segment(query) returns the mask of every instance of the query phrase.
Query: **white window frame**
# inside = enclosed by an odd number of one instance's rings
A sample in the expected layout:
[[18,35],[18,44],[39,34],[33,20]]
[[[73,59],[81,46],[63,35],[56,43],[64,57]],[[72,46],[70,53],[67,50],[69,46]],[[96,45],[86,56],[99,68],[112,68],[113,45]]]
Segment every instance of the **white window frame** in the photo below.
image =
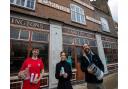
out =
[[[24,40],[29,41],[30,37],[30,31],[26,30],[24,30],[20,29],[19,39],[22,40]],[[28,39],[24,39],[20,38],[21,36],[21,32],[24,32],[22,31],[28,32],[29,36],[28,34]]]
[[48,41],[41,41],[33,40],[33,33],[36,32],[40,33],[40,32],[36,31],[32,31],[31,37],[31,41],[34,42],[36,42],[47,43],[49,42],[49,33],[41,31],[42,34],[43,33],[47,33],[48,35]]
[[106,19],[102,17],[100,17],[101,22],[102,30],[106,32],[110,32],[110,31],[107,19]]
[[[13,40],[18,40],[29,41],[30,37],[30,31],[28,30],[24,30],[20,28],[19,29],[15,29],[15,30],[19,30],[18,38],[9,38]],[[20,39],[21,31],[27,31],[29,34],[28,39]]]
[[[71,20],[78,23],[86,25],[85,13],[84,9],[79,6],[78,6],[74,4],[70,4],[71,16]],[[78,13],[77,11],[78,9]],[[78,17],[79,15],[79,19]],[[73,15],[74,15],[74,16],[73,17]],[[83,19],[82,20],[82,18],[83,18]]]
[[35,10],[36,0],[34,0],[34,4],[33,8],[27,7],[27,1],[29,0],[25,0],[24,5],[25,6],[20,5],[15,2],[18,0],[14,0],[13,3],[11,3],[11,0],[10,3],[15,5],[29,9],[34,10]]

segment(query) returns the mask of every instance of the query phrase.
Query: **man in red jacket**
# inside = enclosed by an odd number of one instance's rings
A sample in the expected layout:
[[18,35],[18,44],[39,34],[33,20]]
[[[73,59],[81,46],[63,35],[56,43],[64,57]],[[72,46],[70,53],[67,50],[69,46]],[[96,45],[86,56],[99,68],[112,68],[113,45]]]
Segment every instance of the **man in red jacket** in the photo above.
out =
[[44,65],[41,58],[38,57],[39,53],[39,49],[37,48],[33,48],[32,51],[32,57],[30,57],[26,58],[26,59],[23,64],[21,68],[19,74],[18,72],[18,77],[24,79],[23,84],[23,85],[22,89],[40,89],[40,81],[43,76],[44,70]]

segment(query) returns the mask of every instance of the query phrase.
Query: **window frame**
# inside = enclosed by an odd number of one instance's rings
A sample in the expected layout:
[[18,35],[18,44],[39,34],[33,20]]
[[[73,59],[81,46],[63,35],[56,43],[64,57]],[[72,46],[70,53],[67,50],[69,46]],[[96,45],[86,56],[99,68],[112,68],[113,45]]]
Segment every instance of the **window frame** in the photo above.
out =
[[10,2],[11,4],[21,7],[26,8],[31,10],[35,10],[36,2],[36,0],[34,0],[34,3],[33,8],[27,7],[27,1],[29,0],[25,0],[24,5],[25,6],[17,4],[16,1],[18,0],[13,0],[13,3],[11,3],[11,0]]
[[[71,21],[85,25],[86,25],[86,19],[85,12],[83,8],[79,6],[74,4],[70,4],[71,17]],[[77,11],[78,9],[78,13]],[[78,19],[78,17],[79,17],[79,18]],[[82,19],[83,18],[85,19]]]
[[[10,37],[10,39],[12,39],[12,40],[23,40],[23,41],[29,41],[30,38],[30,31],[29,30],[23,29],[22,28],[12,27],[12,28],[15,28],[15,30],[19,30],[18,38],[12,38]],[[28,32],[28,39],[20,39],[21,31],[27,31]],[[11,27],[10,27],[11,28]],[[10,30],[11,30],[11,29]]]
[[[40,31],[32,31],[31,36],[31,42],[38,42],[45,43],[49,43],[49,37],[49,33],[48,32]],[[47,33],[48,37],[47,39],[48,39],[47,41],[41,41],[33,40],[33,32],[37,32],[38,33],[42,32],[43,33]]]
[[101,25],[102,31],[109,32],[110,32],[109,26],[108,22],[106,18],[100,17]]

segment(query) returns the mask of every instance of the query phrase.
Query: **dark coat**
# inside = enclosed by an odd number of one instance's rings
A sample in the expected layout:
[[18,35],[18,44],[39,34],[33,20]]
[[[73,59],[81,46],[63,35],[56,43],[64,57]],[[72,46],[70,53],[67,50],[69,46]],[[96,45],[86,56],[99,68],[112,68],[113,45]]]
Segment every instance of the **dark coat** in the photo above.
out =
[[[91,74],[87,71],[87,67],[89,66],[89,63],[85,57],[86,56],[82,56],[81,59],[81,69],[84,73],[85,71],[85,81],[88,83],[102,83],[103,82],[103,78],[102,80],[98,80],[95,75]],[[93,63],[98,67],[100,67],[98,68],[104,72],[104,66],[100,59],[98,55],[94,54],[93,56],[92,54],[92,63]]]
[[[58,79],[59,80],[57,89],[73,89],[71,84],[70,80],[72,76],[72,72],[71,67],[69,63],[65,61],[63,61],[59,62],[56,66],[56,71],[55,75],[56,79]],[[64,71],[69,75],[67,76],[69,77],[65,78],[62,76],[60,76],[60,73],[61,67],[64,67]]]

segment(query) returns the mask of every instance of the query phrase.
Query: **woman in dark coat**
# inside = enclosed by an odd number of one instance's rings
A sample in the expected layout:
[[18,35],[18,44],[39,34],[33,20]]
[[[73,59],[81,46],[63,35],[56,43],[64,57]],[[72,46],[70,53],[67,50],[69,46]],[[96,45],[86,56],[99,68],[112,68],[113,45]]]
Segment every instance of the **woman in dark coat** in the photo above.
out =
[[66,54],[63,50],[60,54],[61,60],[60,62],[56,64],[56,71],[55,75],[56,79],[58,79],[59,80],[57,89],[73,89],[71,84],[70,80],[72,76],[72,72],[70,64],[66,61]]

